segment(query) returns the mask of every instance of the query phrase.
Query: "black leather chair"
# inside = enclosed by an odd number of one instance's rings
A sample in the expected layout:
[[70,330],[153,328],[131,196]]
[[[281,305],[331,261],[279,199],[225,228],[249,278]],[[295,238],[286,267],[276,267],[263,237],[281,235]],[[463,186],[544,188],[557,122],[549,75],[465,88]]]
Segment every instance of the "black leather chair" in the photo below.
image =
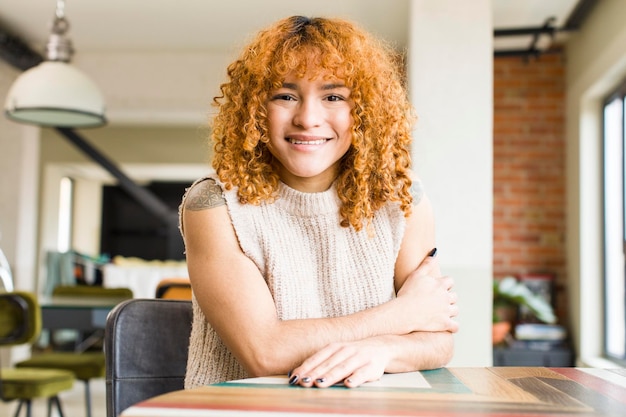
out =
[[192,310],[191,301],[162,299],[132,299],[120,303],[108,314],[105,332],[106,382],[106,397],[107,417],[117,417],[125,409],[141,401],[157,395],[176,390],[183,389],[192,319]]

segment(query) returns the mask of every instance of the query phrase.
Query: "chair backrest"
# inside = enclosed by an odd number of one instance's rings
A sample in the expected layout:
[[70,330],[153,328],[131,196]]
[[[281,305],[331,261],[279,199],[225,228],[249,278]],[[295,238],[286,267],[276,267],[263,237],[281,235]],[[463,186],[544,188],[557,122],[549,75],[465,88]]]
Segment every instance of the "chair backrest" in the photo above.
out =
[[61,285],[54,288],[53,293],[54,296],[63,296],[101,298],[113,298],[123,300],[133,298],[133,293],[131,289],[127,288],[108,288],[99,286],[77,285],[73,285],[67,286]]
[[28,292],[16,291],[18,292],[0,292],[0,346],[8,346],[32,343],[39,335],[41,328],[41,312],[35,295]]
[[192,310],[191,301],[156,299],[130,299],[119,304],[108,315],[105,331],[106,393],[107,417],[116,417],[125,409],[141,401],[160,394],[184,388],[184,381],[192,319]]

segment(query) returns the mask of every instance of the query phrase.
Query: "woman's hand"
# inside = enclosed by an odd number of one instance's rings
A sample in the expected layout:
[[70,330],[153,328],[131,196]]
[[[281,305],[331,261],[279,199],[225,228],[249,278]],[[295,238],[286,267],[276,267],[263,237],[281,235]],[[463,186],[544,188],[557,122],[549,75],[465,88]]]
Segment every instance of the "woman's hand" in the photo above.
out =
[[[399,333],[368,338],[351,342],[331,343],[307,359],[290,373],[290,384],[296,384],[306,387],[327,387],[337,383],[342,383],[348,387],[356,387],[364,383],[380,379],[393,360],[397,360],[398,352],[393,351],[401,345],[398,339]],[[399,306],[398,322],[404,317],[408,327],[405,335],[416,332],[424,334],[446,332],[452,333],[458,331],[458,323],[453,319],[458,315],[457,296],[453,289],[453,280],[449,277],[438,277],[439,269],[436,258],[428,257],[407,278],[398,292],[396,299],[391,302]]]
[[356,387],[364,383],[380,379],[384,372],[391,358],[390,344],[384,342],[384,337],[374,337],[354,342],[332,343],[316,353],[305,361],[290,373],[290,384],[308,387],[314,386],[321,388],[341,383],[348,387]]
[[425,193],[418,203],[413,206],[412,214],[407,220],[407,224],[402,244],[396,261],[394,278],[397,297],[394,301],[396,310],[393,314],[395,327],[391,333],[404,334],[419,331],[450,332],[458,332],[458,324],[452,319],[458,315],[457,294],[453,290],[454,281],[449,277],[443,277],[438,264],[438,258],[434,256],[435,236],[434,218],[430,201]]
[[440,277],[438,273],[439,269],[436,258],[428,256],[406,279],[397,294],[397,298],[394,302],[400,303],[405,313],[399,317],[407,317],[411,319],[410,326],[405,333],[417,331],[429,331],[438,332],[442,331],[453,332],[458,331],[458,323],[453,319],[458,315],[457,294],[453,290],[454,279],[446,276]]

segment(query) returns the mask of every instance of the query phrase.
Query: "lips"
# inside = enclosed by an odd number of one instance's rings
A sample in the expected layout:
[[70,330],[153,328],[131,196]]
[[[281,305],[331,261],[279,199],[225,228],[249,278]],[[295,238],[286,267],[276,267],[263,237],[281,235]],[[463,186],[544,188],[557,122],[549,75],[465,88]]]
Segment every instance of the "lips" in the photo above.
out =
[[326,143],[329,139],[306,140],[292,138],[287,138],[288,141],[293,144],[298,145],[320,145]]
[[295,133],[297,134],[290,135],[285,138],[285,140],[293,145],[312,145],[310,146],[318,145],[322,145],[329,141],[332,138],[325,137],[321,135],[310,135],[299,133]]

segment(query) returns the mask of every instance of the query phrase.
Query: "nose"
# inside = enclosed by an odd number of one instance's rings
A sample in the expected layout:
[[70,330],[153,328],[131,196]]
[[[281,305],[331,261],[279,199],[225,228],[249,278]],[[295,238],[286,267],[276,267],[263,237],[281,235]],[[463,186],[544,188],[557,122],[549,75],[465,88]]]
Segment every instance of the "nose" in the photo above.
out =
[[303,99],[297,104],[293,118],[293,124],[306,129],[320,125],[323,119],[323,109],[320,102],[319,104],[316,100],[308,99]]

